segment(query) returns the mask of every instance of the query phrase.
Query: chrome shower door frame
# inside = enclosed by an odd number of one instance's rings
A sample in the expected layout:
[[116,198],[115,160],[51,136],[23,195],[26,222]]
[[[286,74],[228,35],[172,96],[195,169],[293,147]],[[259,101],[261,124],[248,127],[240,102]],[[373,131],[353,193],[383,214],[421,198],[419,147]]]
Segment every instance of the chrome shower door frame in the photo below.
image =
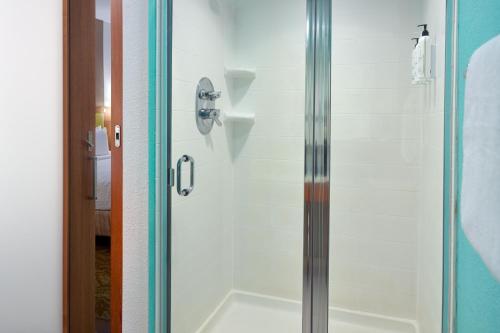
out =
[[307,0],[307,39],[306,62],[306,95],[305,118],[305,164],[304,195],[304,241],[303,272],[303,333],[328,333],[329,293],[329,235],[330,213],[330,190],[331,104],[331,56],[332,4],[331,0]]
[[[329,275],[330,172],[331,122],[331,55],[332,5],[331,0],[305,0],[307,4],[307,20],[305,134],[304,220],[303,285],[303,333],[328,333]],[[172,0],[149,0],[150,12],[150,118],[151,125],[150,144],[150,182],[155,185],[150,186],[150,291],[149,332],[170,332],[171,312],[170,296],[171,292],[171,186],[168,175],[172,164],[171,147],[171,126],[172,32]],[[446,274],[443,298],[447,301],[443,308],[443,332],[453,333],[455,320],[455,270],[456,250],[455,235],[456,231],[454,211],[456,200],[455,170],[456,158],[455,110],[456,98],[456,64],[457,0],[447,0],[449,11],[447,38],[452,40],[447,49],[448,73],[449,113],[447,143],[451,149],[446,156],[448,185],[445,190],[450,197],[445,202],[445,208],[450,213],[444,223],[449,225],[444,250],[447,264],[443,267]]]

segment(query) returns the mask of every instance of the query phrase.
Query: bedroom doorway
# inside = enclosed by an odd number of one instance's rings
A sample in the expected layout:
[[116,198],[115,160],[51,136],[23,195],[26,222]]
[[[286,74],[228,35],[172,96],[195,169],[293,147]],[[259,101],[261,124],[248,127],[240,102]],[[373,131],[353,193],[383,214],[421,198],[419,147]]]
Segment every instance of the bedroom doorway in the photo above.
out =
[[64,237],[63,304],[64,310],[63,325],[65,333],[95,333],[121,332],[122,282],[122,109],[122,0],[63,0],[64,10],[64,173]]

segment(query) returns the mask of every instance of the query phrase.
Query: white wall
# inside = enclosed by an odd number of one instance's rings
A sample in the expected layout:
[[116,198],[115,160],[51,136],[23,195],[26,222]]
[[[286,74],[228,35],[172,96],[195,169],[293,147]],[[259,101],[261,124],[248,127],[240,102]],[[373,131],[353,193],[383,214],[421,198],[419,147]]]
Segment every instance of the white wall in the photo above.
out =
[[344,0],[333,0],[332,168],[330,285],[331,289],[331,305],[354,310],[416,320],[417,274],[417,246],[419,177],[421,165],[420,147],[421,133],[421,120],[418,91],[411,86],[411,72],[410,65],[412,46],[410,38],[417,35],[420,11],[420,2],[411,0],[398,1]]
[[251,127],[239,124],[230,125],[232,129],[235,189],[234,247],[235,289],[301,301],[302,292],[304,165],[305,50],[306,22],[306,2],[302,0],[272,1],[257,0],[249,2],[242,1],[235,7],[233,33],[233,54],[228,60],[229,65],[256,69],[256,79],[252,82],[242,80],[232,83],[231,91],[233,95],[230,111],[255,114],[255,124]]
[[0,138],[1,145],[0,164],[0,245],[0,332],[30,332],[51,333],[60,331],[62,326],[62,25],[62,0],[33,1],[3,0],[0,12],[0,25],[2,50],[0,54]]
[[442,304],[443,226],[443,194],[444,118],[445,50],[446,24],[446,3],[438,0],[423,0],[423,22],[428,23],[431,37],[436,45],[436,65],[435,70],[436,80],[430,85],[425,87],[421,92],[424,103],[422,107],[423,126],[421,184],[422,184],[420,218],[418,268],[419,273],[418,286],[417,316],[422,333],[436,333],[441,332]]
[[148,315],[148,146],[148,54],[148,18],[147,1],[124,0],[123,5],[124,41],[123,77],[124,81],[123,136],[124,189],[123,200],[124,204],[123,217],[124,238],[123,261],[123,333],[147,332]]

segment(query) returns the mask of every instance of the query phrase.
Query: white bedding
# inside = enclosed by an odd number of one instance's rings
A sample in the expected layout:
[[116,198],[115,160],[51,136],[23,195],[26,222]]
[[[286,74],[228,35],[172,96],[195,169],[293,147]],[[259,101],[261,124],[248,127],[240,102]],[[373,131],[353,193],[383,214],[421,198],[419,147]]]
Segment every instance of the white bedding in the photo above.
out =
[[96,194],[97,198],[95,204],[95,208],[98,210],[111,210],[111,154],[107,154],[109,155],[96,156]]

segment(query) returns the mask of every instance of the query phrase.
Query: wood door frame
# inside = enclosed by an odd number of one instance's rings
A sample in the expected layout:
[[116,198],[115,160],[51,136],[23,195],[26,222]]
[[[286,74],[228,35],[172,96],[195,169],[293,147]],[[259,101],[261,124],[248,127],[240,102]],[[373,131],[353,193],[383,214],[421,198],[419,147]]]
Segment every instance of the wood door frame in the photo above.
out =
[[121,145],[117,149],[113,144],[112,155],[111,212],[111,323],[112,333],[122,333],[122,293],[123,271],[123,151],[122,147],[123,143],[123,39],[123,15],[122,0],[111,0],[111,71],[112,93],[112,127],[119,125],[121,130],[120,139]]
[[[111,207],[111,281],[111,333],[122,333],[122,293],[123,271],[123,152],[122,148],[123,126],[123,17],[122,0],[111,0],[111,72],[112,90],[111,94],[112,104],[112,127],[118,125],[121,129],[121,147],[115,147],[113,143],[110,148],[112,152]],[[70,96],[69,92],[70,72],[70,54],[69,31],[70,14],[69,7],[70,0],[62,0],[63,46],[63,257],[63,283],[62,287],[63,295],[63,313],[62,324],[64,333],[69,333],[69,309],[71,302],[69,293],[70,287],[69,261],[70,205],[69,197],[70,189],[70,168],[69,164],[70,150],[70,127],[69,116]]]

